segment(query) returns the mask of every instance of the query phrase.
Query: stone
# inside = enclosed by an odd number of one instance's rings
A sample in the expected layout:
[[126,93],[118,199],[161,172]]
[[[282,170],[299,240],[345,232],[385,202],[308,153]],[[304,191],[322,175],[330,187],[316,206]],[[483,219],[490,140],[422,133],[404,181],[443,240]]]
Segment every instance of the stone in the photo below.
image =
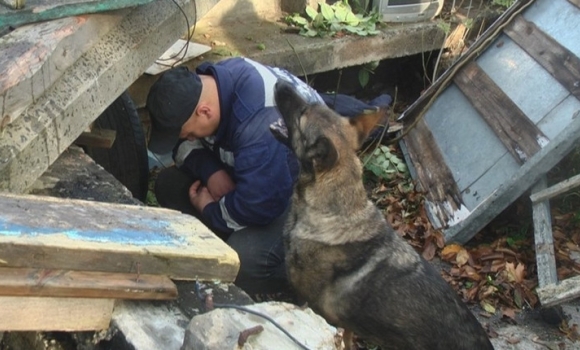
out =
[[[212,350],[235,349],[251,349],[255,350],[264,349],[289,349],[298,348],[297,344],[270,322],[263,318],[238,309],[221,307],[204,314],[193,317],[186,330],[182,350]],[[303,309],[293,304],[281,302],[265,302],[244,307],[263,314],[271,318],[305,346],[309,349],[342,349],[335,343],[341,339],[336,328],[330,325],[321,317],[317,315],[309,308]],[[256,334],[248,336],[244,344],[239,347],[238,340],[241,332],[257,326],[262,326],[263,330]]]

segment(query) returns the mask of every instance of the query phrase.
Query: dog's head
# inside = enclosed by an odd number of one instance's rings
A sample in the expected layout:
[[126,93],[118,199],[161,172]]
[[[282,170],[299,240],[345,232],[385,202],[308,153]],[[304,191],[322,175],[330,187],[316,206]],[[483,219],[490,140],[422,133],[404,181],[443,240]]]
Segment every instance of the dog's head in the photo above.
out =
[[291,84],[283,80],[279,80],[275,86],[275,101],[283,119],[271,125],[271,130],[278,140],[284,143],[294,151],[301,165],[301,181],[312,180],[330,172],[340,164],[342,169],[351,169],[357,171],[357,175],[360,175],[360,164],[356,152],[378,121],[386,117],[387,109],[380,109],[352,118],[348,118],[340,116],[326,106],[321,104],[310,105],[299,95]]

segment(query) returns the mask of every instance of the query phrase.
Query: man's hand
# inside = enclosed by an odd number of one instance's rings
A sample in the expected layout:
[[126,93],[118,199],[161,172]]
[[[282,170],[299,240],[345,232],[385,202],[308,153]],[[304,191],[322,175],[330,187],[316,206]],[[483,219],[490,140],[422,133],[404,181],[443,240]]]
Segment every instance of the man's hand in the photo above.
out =
[[226,194],[234,190],[235,186],[234,182],[225,170],[219,170],[210,176],[207,182],[207,188],[209,192],[215,201],[217,201]]
[[197,180],[190,187],[189,192],[189,196],[191,204],[195,207],[197,211],[201,213],[207,204],[211,203],[215,201],[209,191],[207,187],[201,186],[201,181]]

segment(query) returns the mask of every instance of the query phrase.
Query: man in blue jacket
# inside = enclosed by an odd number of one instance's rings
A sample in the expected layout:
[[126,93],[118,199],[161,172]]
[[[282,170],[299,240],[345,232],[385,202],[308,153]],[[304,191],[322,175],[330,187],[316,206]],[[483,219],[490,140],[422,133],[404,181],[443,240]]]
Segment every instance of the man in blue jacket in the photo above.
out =
[[[235,283],[249,294],[276,293],[286,289],[286,280],[282,231],[299,165],[291,151],[275,139],[268,126],[281,118],[274,101],[274,85],[278,79],[284,79],[292,83],[303,97],[311,103],[325,103],[321,96],[301,80],[282,69],[265,66],[246,58],[232,58],[214,64],[202,63],[193,73],[183,66],[165,72],[152,87],[147,98],[147,105],[153,125],[149,149],[160,155],[172,151],[175,166],[164,169],[158,175],[155,188],[156,197],[160,205],[196,216],[238,253],[241,266]],[[339,102],[334,108],[338,113],[349,116],[373,107],[346,96],[326,98],[327,102]],[[384,105],[391,102],[382,100]]]
[[147,105],[153,125],[150,149],[158,154],[173,149],[173,157],[176,166],[161,170],[156,181],[155,194],[160,205],[195,215],[238,253],[242,265],[235,283],[250,294],[279,292],[286,287],[282,233],[285,215],[299,168],[296,159],[288,148],[276,141],[268,127],[280,118],[275,106],[273,94],[277,79],[285,79],[293,83],[306,99],[314,103],[324,103],[318,93],[296,77],[281,69],[268,67],[248,59],[234,58],[214,64],[206,63],[199,66],[194,74],[184,67],[175,68],[163,74],[152,87],[147,99]]

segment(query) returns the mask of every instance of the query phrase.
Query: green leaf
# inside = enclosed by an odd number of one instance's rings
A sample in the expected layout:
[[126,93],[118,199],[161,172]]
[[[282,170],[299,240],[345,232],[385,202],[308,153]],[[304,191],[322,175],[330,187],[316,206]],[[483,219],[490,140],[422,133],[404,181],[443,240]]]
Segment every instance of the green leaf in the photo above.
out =
[[320,13],[318,13],[314,20],[312,22],[312,26],[315,28],[325,28],[324,19],[323,15]]
[[337,20],[341,22],[345,22],[347,17],[348,12],[345,8],[341,7],[336,7],[334,11],[335,17]]
[[325,20],[327,21],[331,21],[334,17],[334,11],[331,6],[325,3],[321,2],[319,3],[320,7],[321,13]]
[[353,26],[357,26],[360,22],[359,18],[355,16],[352,12],[348,12],[350,13],[347,13],[345,20],[346,23]]
[[309,5],[307,5],[305,11],[308,16],[313,21],[318,14],[318,12],[313,8]]
[[402,163],[397,164],[397,168],[400,172],[405,173],[409,172],[408,171],[408,169],[406,165],[407,164],[400,162]]
[[308,21],[304,18],[298,15],[295,16],[290,18],[290,19],[294,24],[302,26],[306,26],[308,23]]
[[368,84],[370,75],[369,75],[368,71],[364,70],[360,70],[358,76],[359,84],[364,88]]

